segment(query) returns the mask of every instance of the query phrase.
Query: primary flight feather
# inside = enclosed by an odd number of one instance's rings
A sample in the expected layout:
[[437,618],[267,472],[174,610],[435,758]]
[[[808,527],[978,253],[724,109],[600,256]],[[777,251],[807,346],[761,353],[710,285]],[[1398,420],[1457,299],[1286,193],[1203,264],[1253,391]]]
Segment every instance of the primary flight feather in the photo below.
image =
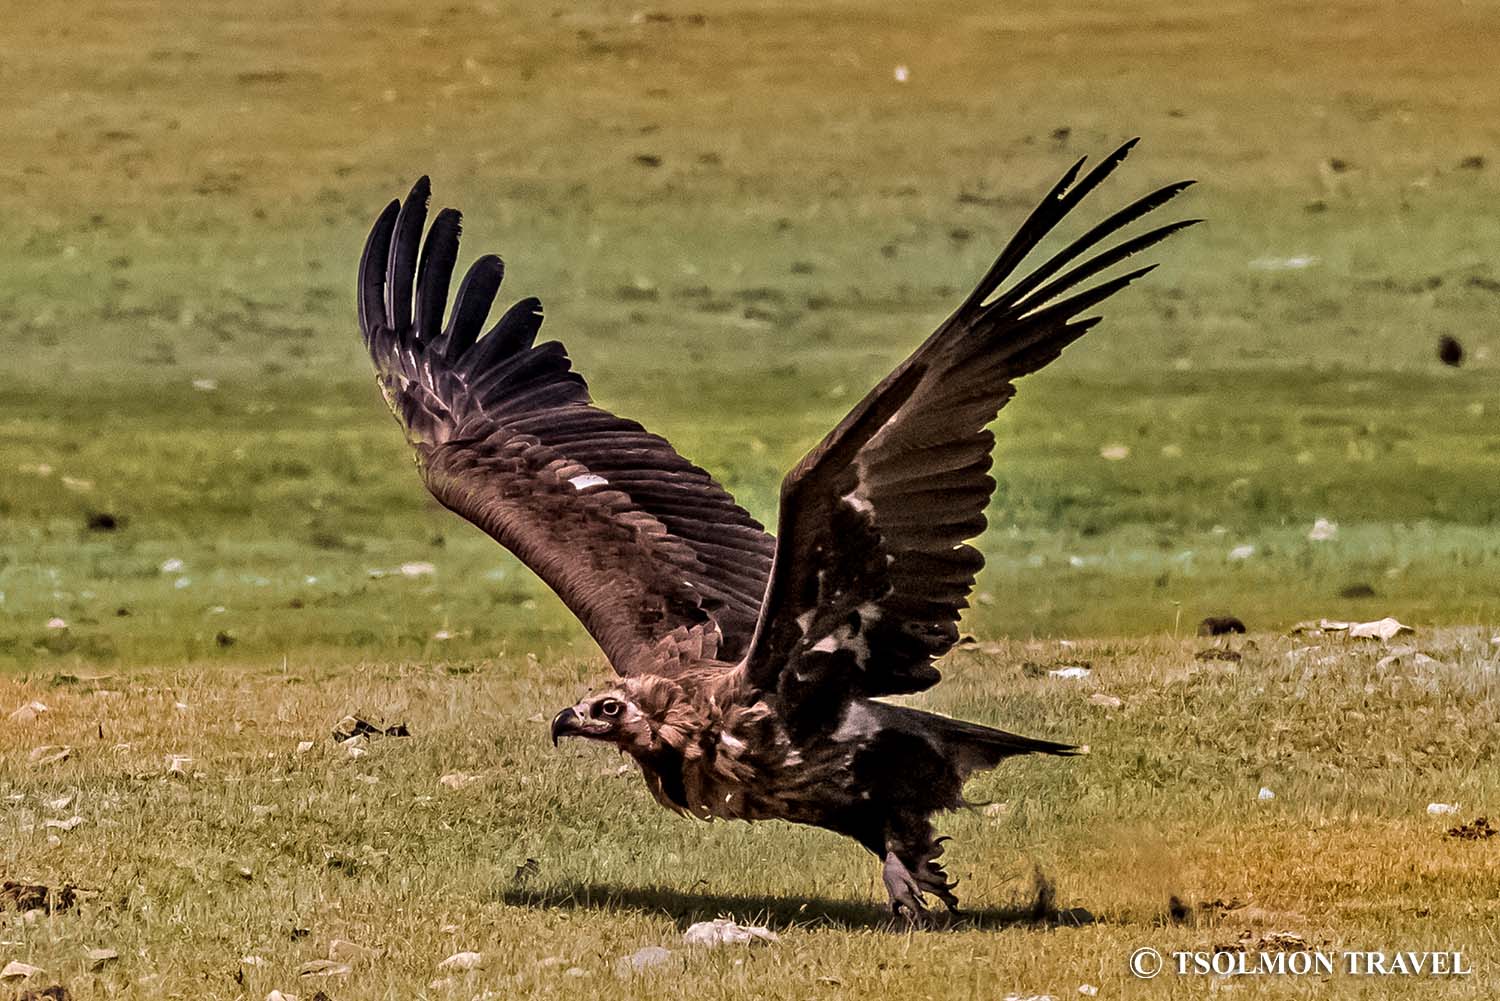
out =
[[984,556],[965,541],[981,534],[992,490],[990,424],[1014,392],[1015,379],[1044,367],[1099,320],[1086,313],[1151,268],[1099,279],[1107,270],[1195,221],[1171,222],[1101,249],[1100,244],[1179,194],[1191,181],[1159,188],[1107,217],[1023,277],[1006,284],[1040,241],[1127,156],[1133,140],[1083,175],[1080,160],[1049,190],[965,301],[786,476],[775,539],[710,476],[642,426],[596,406],[559,342],[535,342],[543,319],[540,301],[524,298],[483,331],[505,270],[492,254],[474,261],[448,305],[460,233],[460,214],[444,208],[425,229],[431,187],[425,177],[377,217],[359,268],[359,321],[383,393],[415,451],[425,484],[439,501],[498,540],[554,590],[596,640],[620,678],[554,717],[550,733],[610,742],[634,756],[655,798],[673,810],[705,819],[780,819],[818,826],[852,837],[878,856],[893,911],[924,922],[927,894],[957,907],[930,816],[962,806],[967,777],[1018,753],[1069,754],[1074,748],[877,701],[882,696],[922,691],[941,678],[933,663],[956,643],[958,620]]

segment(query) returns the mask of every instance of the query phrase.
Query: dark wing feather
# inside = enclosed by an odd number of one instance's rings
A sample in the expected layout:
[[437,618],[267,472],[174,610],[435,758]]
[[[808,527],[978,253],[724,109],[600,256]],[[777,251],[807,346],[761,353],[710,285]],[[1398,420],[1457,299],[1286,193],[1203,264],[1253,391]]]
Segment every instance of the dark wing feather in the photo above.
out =
[[899,694],[926,689],[940,678],[933,662],[957,640],[957,622],[984,558],[964,541],[981,533],[995,482],[989,474],[994,437],[987,427],[1013,395],[1015,379],[1042,368],[1099,320],[1079,316],[1151,269],[1143,268],[1074,293],[1086,281],[1192,222],[1167,225],[1095,253],[1096,245],[1172,198],[1191,182],[1163,187],[1110,216],[999,295],[995,293],[1047,233],[1126,157],[1132,141],[1078,180],[1083,161],[1073,166],[1029,216],[969,297],[912,355],[878,386],[787,476],[782,488],[779,536],[771,584],[745,665],[748,683],[761,690],[778,692],[791,711],[817,723],[851,697]]
[[593,405],[585,383],[558,342],[535,343],[543,317],[540,301],[529,297],[511,307],[484,336],[479,335],[504,275],[499,257],[478,258],[462,281],[445,328],[442,321],[458,250],[461,217],[451,209],[440,212],[422,241],[430,187],[422,177],[405,203],[392,202],[373,224],[359,272],[359,319],[384,395],[415,449],[426,484],[438,500],[497,539],[543,579],[581,620],[620,673],[670,672],[685,658],[739,659],[748,647],[768,580],[774,541],[709,475],[680,456],[663,438]]

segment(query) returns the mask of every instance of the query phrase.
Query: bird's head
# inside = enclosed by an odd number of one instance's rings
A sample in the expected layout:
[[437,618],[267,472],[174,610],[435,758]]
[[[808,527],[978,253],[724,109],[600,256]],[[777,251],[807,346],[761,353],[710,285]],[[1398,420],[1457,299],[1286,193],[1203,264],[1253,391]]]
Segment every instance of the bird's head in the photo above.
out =
[[637,757],[651,756],[666,744],[682,751],[702,726],[702,717],[692,706],[681,687],[669,679],[648,676],[624,679],[556,714],[551,723],[551,734],[554,745],[565,735],[613,743],[621,750]]

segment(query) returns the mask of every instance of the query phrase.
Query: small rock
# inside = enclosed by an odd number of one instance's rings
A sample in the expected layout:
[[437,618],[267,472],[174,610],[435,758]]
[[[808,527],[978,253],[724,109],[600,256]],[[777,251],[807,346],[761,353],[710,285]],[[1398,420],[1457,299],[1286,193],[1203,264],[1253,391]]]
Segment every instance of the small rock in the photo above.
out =
[[464,788],[482,780],[481,775],[456,772],[442,775],[439,780],[440,785],[449,789],[456,790]]
[[993,802],[988,804],[983,808],[982,812],[985,817],[992,818],[1000,818],[1008,815],[1010,811],[1010,807],[1008,803],[1002,802]]
[[1257,799],[1261,801],[1269,801],[1275,799],[1276,795],[1273,791],[1266,787],[1261,787],[1257,794]]
[[299,996],[292,994],[286,994],[278,990],[273,990],[266,996],[265,1001],[299,1001]]
[[1066,666],[1061,668],[1048,670],[1048,676],[1066,680],[1080,680],[1088,678],[1091,673],[1089,668],[1078,666]]
[[86,954],[86,958],[90,971],[97,971],[109,964],[118,960],[119,956],[117,950],[106,948],[90,949]]
[[1251,544],[1242,544],[1231,549],[1227,555],[1228,560],[1233,561],[1242,561],[1247,560],[1255,555],[1256,551],[1256,547]]
[[1097,986],[1089,984],[1081,984],[1078,989],[1078,994],[1085,996],[1093,997],[1098,995],[1099,989]]
[[348,964],[353,966],[368,962],[372,962],[379,958],[380,954],[378,950],[349,941],[340,939],[334,939],[329,942],[328,953],[328,959],[333,962]]
[[617,965],[619,971],[627,975],[631,973],[638,973],[661,965],[671,960],[672,952],[664,947],[657,945],[652,945],[641,948],[629,956],[622,958]]
[[14,981],[25,980],[35,975],[45,973],[44,969],[18,961],[12,961],[0,970],[0,980],[7,981]]
[[691,946],[716,947],[722,945],[750,944],[757,941],[778,942],[779,936],[765,927],[757,926],[742,926],[727,917],[694,923],[683,934],[684,943]]
[[72,831],[84,823],[84,818],[76,815],[65,820],[49,819],[44,822],[45,828],[59,830],[66,832]]
[[399,570],[402,575],[411,578],[415,578],[433,575],[436,569],[435,565],[430,562],[420,561],[402,563]]
[[1426,810],[1429,815],[1434,816],[1441,816],[1458,813],[1460,805],[1456,803],[1449,803],[1433,802],[1428,804]]
[[1090,696],[1089,703],[1106,708],[1113,709],[1122,708],[1123,702],[1120,698],[1102,693],[1095,693]]
[[1413,628],[1401,623],[1393,617],[1387,617],[1382,619],[1371,622],[1352,624],[1348,626],[1348,635],[1352,638],[1375,638],[1385,642],[1399,635],[1416,632]]
[[482,968],[486,962],[485,958],[481,953],[470,951],[461,951],[450,956],[438,964],[437,968],[440,972],[459,971],[469,971]]
[[1339,527],[1336,523],[1320,517],[1315,520],[1315,524],[1309,532],[1307,537],[1309,541],[1319,542],[1332,540],[1337,537]]
[[193,763],[193,757],[186,755],[174,754],[165,756],[166,769],[167,775],[178,777],[188,777]]
[[296,754],[301,755],[305,754],[311,751],[315,745],[313,741],[302,741],[297,744],[295,751]]
[[1377,669],[1383,670],[1398,662],[1405,660],[1412,668],[1429,668],[1442,666],[1440,662],[1424,653],[1418,652],[1410,648],[1401,648],[1378,660],[1376,665]]
[[72,748],[67,746],[45,745],[32,750],[28,756],[28,760],[32,765],[43,766],[58,763],[70,757]]
[[253,955],[248,955],[240,958],[240,964],[244,966],[248,966],[253,968],[262,966],[266,964],[266,960],[259,956]]
[[1130,450],[1128,446],[1121,444],[1111,444],[1100,449],[1100,456],[1107,461],[1122,461],[1128,458],[1130,454]]
[[315,960],[302,964],[298,969],[298,977],[311,978],[345,976],[353,972],[352,965],[331,960]]
[[38,700],[33,700],[13,711],[8,718],[11,723],[22,725],[34,722],[40,715],[49,711],[47,706]]
[[587,976],[587,971],[580,967],[576,966],[568,967],[564,972],[564,975],[573,978],[581,978]]

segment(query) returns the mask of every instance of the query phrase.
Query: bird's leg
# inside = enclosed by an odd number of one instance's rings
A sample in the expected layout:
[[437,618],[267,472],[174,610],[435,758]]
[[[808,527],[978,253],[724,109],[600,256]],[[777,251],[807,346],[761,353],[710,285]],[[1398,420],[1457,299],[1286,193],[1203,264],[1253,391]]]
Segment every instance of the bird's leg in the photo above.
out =
[[945,869],[937,860],[943,853],[942,843],[947,838],[935,838],[930,823],[923,821],[912,830],[887,832],[883,868],[883,879],[889,895],[893,914],[904,915],[909,922],[926,928],[931,922],[924,896],[929,893],[942,901],[950,912],[958,912],[958,900],[953,891],[957,881],[950,881]]
[[928,910],[923,900],[922,890],[916,878],[894,850],[887,850],[882,867],[883,880],[889,896],[893,916],[904,916],[909,923],[924,927],[929,923]]

